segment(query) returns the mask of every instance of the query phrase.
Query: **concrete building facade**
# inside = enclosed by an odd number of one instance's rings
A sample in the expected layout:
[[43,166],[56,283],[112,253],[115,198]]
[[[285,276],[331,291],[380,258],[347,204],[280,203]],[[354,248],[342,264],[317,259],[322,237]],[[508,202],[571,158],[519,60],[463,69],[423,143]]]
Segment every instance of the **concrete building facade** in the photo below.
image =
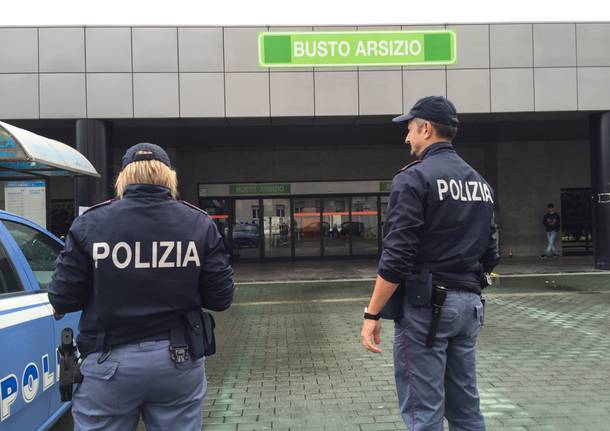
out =
[[[591,181],[604,166],[605,130],[610,100],[610,23],[516,23],[489,24],[369,27],[80,27],[0,28],[0,119],[63,141],[80,149],[105,173],[100,183],[76,186],[66,180],[50,179],[50,198],[85,200],[82,195],[102,199],[111,194],[111,183],[125,148],[137,142],[150,141],[168,148],[179,174],[182,198],[209,209],[209,199],[226,197],[231,237],[235,225],[256,225],[260,251],[251,257],[299,257],[297,243],[315,220],[321,252],[311,257],[352,255],[359,238],[378,243],[383,222],[383,200],[387,193],[383,183],[390,181],[396,170],[411,160],[404,142],[404,128],[389,123],[391,116],[407,111],[416,100],[427,95],[445,95],[456,104],[462,122],[455,144],[457,151],[489,180],[495,191],[503,254],[540,255],[545,239],[541,221],[547,203],[553,202],[564,214],[564,252],[592,252],[596,220],[606,220],[608,209],[601,203],[602,215],[595,216],[604,192]],[[258,64],[257,33],[265,31],[402,30],[451,29],[457,36],[457,62],[448,66],[418,66],[263,69]],[[230,185],[290,183],[281,198],[286,201],[267,208],[265,190],[248,200],[248,217],[234,213],[245,195],[231,194]],[[338,253],[323,245],[341,237],[349,247],[337,243]],[[228,196],[209,195],[218,184],[226,186]],[[274,241],[291,248],[291,253],[274,253]],[[374,229],[358,218],[371,216],[379,221]],[[294,190],[299,190],[305,206],[298,211]],[[268,226],[257,220],[265,214],[274,216]],[[297,223],[293,214],[306,214],[305,225]],[[315,183],[329,183],[326,194]],[[236,241],[250,246],[247,235]]]

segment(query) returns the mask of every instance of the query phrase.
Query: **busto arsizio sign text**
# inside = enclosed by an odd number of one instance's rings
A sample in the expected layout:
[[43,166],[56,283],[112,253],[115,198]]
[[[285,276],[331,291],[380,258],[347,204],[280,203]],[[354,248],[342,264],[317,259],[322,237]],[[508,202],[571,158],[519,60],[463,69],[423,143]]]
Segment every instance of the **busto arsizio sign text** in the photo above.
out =
[[271,32],[259,33],[259,62],[262,67],[292,67],[313,66],[317,67],[350,66],[432,65],[440,65],[453,64],[456,60],[456,36],[453,31],[439,30],[437,31],[382,31],[330,32]]

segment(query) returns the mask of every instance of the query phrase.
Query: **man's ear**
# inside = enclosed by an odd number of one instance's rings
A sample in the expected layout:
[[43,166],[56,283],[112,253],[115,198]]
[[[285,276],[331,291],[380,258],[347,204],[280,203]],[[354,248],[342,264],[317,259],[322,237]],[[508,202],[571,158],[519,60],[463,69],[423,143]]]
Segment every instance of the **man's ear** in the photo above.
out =
[[426,137],[428,139],[432,137],[434,133],[434,130],[432,125],[430,122],[426,121],[423,125],[427,128],[425,129]]

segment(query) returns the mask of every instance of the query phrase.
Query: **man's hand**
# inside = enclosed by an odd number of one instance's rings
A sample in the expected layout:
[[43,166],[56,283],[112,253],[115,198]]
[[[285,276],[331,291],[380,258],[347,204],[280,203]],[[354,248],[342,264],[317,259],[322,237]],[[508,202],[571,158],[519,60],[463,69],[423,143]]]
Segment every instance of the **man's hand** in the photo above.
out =
[[[376,353],[381,353],[382,351],[379,346],[381,341],[380,337],[381,327],[381,320],[364,319],[363,325],[361,333],[361,342],[364,347],[370,351]],[[371,335],[374,340],[374,345],[371,341]]]
[[[397,288],[398,284],[387,281],[378,275],[375,284],[372,296],[367,309],[369,314],[378,314]],[[381,320],[364,319],[364,321],[361,333],[361,342],[364,347],[370,351],[376,353],[381,353],[380,342]],[[371,341],[371,336],[373,336],[374,344]]]

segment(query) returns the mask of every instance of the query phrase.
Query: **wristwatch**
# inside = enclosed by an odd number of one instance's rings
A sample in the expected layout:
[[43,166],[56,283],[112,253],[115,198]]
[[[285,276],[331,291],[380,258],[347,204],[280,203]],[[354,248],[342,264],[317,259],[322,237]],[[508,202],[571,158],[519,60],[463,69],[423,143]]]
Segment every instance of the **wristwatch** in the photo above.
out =
[[379,320],[381,317],[381,313],[373,314],[368,313],[368,307],[365,307],[364,310],[364,319],[373,320]]

